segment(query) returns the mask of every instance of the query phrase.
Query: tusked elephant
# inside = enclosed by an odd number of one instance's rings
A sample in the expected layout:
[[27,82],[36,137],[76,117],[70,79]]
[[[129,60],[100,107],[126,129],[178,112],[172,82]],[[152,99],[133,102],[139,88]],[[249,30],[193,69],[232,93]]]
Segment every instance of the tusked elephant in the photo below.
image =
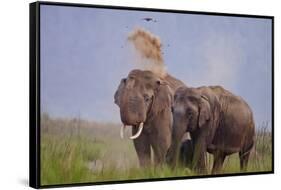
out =
[[135,148],[139,161],[140,167],[151,165],[151,146],[154,153],[154,162],[156,165],[165,163],[165,156],[171,142],[172,126],[172,117],[171,108],[175,89],[184,84],[181,81],[168,74],[163,78],[161,78],[151,71],[145,70],[136,70],[131,71],[126,78],[122,79],[118,88],[114,95],[115,103],[119,106],[121,119],[123,125],[120,132],[121,138],[123,138],[123,131],[126,126],[132,126],[132,135],[130,138],[133,140]]
[[178,161],[181,138],[188,131],[194,144],[194,149],[192,161],[193,168],[200,173],[206,173],[205,156],[206,152],[213,154],[214,158],[212,173],[218,173],[221,171],[225,157],[228,155],[239,152],[241,170],[246,170],[251,149],[254,145],[255,127],[253,116],[251,109],[248,105],[242,98],[235,95],[219,86],[212,86],[208,87],[190,88],[185,87],[181,87],[176,90],[174,97],[174,104],[172,109],[173,115],[173,125],[172,142],[166,157],[167,162],[173,167],[175,167]]

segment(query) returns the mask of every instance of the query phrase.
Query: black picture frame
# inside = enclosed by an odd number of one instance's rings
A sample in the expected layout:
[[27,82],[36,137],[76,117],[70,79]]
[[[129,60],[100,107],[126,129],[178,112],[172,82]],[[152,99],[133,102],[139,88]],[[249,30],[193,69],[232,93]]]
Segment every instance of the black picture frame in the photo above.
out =
[[[274,16],[239,14],[227,13],[207,12],[180,10],[159,9],[153,8],[129,7],[117,6],[101,5],[83,4],[69,3],[51,2],[39,1],[29,4],[29,40],[30,38],[29,55],[30,62],[29,69],[30,69],[29,82],[30,87],[29,92],[29,105],[30,109],[29,114],[29,119],[30,123],[29,130],[29,185],[34,188],[47,188],[58,187],[81,186],[93,185],[110,184],[132,183],[139,182],[159,181],[168,180],[176,180],[200,178],[220,177],[249,175],[266,174],[270,174],[274,173]],[[272,42],[272,64],[272,103],[272,167],[272,171],[226,174],[193,176],[179,177],[175,177],[152,179],[125,180],[121,181],[108,181],[84,183],[61,184],[49,185],[41,185],[40,172],[41,171],[40,164],[40,101],[41,103],[40,96],[40,6],[42,5],[64,6],[73,7],[101,8],[108,9],[129,10],[136,11],[146,11],[170,13],[192,14],[224,16],[250,18],[262,18],[271,20]]]

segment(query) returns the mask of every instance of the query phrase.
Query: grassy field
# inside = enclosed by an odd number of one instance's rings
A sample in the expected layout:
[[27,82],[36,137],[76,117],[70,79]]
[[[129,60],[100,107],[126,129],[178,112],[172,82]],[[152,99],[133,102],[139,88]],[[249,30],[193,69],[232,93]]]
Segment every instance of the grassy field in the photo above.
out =
[[[185,168],[178,168],[172,171],[166,166],[159,168],[151,168],[143,169],[139,168],[136,154],[131,140],[125,139],[120,139],[119,134],[120,125],[115,124],[90,122],[79,119],[69,119],[51,118],[46,114],[41,115],[41,181],[42,185],[47,185],[106,181],[112,181],[132,179],[160,178],[164,177],[185,176],[192,176],[197,174]],[[267,123],[263,123],[259,128],[256,138],[256,145],[251,155],[247,172],[260,171],[270,171],[272,167],[272,158],[271,133],[267,131]],[[233,173],[240,172],[238,154],[234,154],[227,158],[224,165],[223,173]],[[208,155],[207,163],[211,167],[212,163],[212,156]],[[131,132],[128,129],[127,135]]]

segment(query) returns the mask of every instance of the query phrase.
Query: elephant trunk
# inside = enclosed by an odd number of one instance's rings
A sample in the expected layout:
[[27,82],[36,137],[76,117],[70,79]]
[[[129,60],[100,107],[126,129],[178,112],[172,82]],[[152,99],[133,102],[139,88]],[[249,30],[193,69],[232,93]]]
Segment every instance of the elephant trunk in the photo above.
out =
[[120,108],[120,111],[121,119],[124,125],[121,127],[120,132],[120,137],[123,138],[124,136],[124,131],[127,125],[128,126],[134,126],[138,127],[138,129],[136,133],[129,138],[131,139],[135,139],[139,137],[143,129],[144,124],[146,116],[144,109],[144,103],[142,99],[138,95],[133,93],[134,92],[130,92],[129,94],[128,92],[128,96],[123,98],[122,101]]
[[145,107],[143,97],[135,92],[128,91],[126,96],[123,97],[121,102],[120,109],[120,114],[122,122],[127,125],[135,125],[145,121],[145,115],[146,115],[145,111]]
[[185,123],[181,122],[177,122],[180,121],[174,118],[173,128],[172,137],[172,142],[170,147],[166,156],[167,163],[173,168],[176,167],[177,164],[179,159],[180,149],[181,143],[183,136],[184,135],[186,130]]

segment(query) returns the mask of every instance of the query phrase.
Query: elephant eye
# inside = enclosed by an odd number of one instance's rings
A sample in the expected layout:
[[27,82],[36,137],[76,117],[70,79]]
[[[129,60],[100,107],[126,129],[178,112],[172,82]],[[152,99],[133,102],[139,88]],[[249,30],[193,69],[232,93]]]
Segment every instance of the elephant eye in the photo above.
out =
[[189,117],[191,117],[193,113],[192,110],[188,109],[186,111],[186,115]]
[[149,102],[150,100],[150,99],[149,95],[145,94],[144,97],[145,102]]
[[126,83],[126,80],[128,79],[125,78],[121,80],[123,81],[121,82]]

